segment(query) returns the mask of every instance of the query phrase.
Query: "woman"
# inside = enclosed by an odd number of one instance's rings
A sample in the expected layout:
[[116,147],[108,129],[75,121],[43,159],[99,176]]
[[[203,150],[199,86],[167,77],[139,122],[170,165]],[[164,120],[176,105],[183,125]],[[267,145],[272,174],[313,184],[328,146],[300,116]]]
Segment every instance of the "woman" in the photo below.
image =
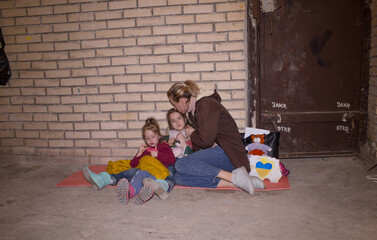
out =
[[230,114],[221,103],[221,99],[219,95],[216,91],[209,93],[200,95],[200,90],[196,82],[188,80],[183,83],[177,82],[168,90],[167,94],[169,101],[175,109],[184,114],[188,113],[188,118],[192,126],[186,127],[186,133],[190,135],[194,150],[194,153],[177,160],[175,165],[176,171],[175,179],[178,184],[187,186],[215,188],[236,186],[245,190],[251,195],[254,191],[254,188],[263,189],[265,188],[263,181],[256,177],[249,176],[250,166],[236,123]]

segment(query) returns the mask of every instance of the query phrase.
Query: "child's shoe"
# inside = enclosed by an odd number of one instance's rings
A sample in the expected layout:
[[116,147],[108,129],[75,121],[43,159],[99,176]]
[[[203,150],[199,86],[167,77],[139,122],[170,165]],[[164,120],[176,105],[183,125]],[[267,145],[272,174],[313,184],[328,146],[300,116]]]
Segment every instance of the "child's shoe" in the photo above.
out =
[[145,203],[146,202],[151,199],[154,193],[153,191],[153,187],[149,185],[144,185],[141,189],[139,193],[134,197],[134,203],[137,205],[141,205]]
[[158,182],[150,178],[147,178],[143,179],[143,186],[148,185],[153,187],[154,192],[159,198],[164,200],[168,198],[168,195],[166,191],[162,188]]
[[124,178],[123,178],[118,181],[116,192],[117,191],[118,200],[120,204],[127,205],[129,200],[130,195],[129,194],[129,185],[130,187],[128,180]]
[[89,169],[87,166],[84,166],[82,171],[84,176],[87,181],[91,183],[93,188],[99,190],[100,190],[104,187],[111,184],[111,178],[110,174],[106,172],[102,172],[98,174],[95,173],[90,170]]

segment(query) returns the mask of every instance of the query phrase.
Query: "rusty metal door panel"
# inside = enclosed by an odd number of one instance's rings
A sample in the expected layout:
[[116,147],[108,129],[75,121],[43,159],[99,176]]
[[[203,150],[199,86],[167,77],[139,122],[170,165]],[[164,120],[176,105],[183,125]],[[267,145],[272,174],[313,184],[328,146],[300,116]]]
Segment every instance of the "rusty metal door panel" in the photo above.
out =
[[363,2],[352,0],[335,0],[331,1],[321,0],[314,1],[300,0],[283,0],[277,2],[276,11],[269,13],[261,13],[259,21],[260,37],[260,73],[258,87],[257,126],[261,128],[280,130],[282,147],[280,151],[283,157],[288,157],[304,155],[328,155],[355,152],[355,140],[358,133],[358,119],[360,119],[360,84],[362,44],[362,24]]

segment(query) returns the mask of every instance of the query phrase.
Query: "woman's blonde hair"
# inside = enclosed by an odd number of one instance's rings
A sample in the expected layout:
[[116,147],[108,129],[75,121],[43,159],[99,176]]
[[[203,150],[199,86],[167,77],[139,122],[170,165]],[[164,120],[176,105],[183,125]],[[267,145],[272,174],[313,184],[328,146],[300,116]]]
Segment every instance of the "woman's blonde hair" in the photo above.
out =
[[148,130],[149,130],[158,135],[161,137],[162,136],[160,131],[160,127],[156,119],[152,117],[145,119],[145,124],[142,129],[142,136],[144,140],[145,138],[145,131]]
[[200,94],[200,89],[197,83],[191,80],[186,80],[184,83],[180,82],[178,82],[172,85],[170,89],[167,91],[167,95],[170,100],[170,98],[175,102],[179,102],[179,99],[183,97],[188,99],[189,101],[192,97],[196,97]]

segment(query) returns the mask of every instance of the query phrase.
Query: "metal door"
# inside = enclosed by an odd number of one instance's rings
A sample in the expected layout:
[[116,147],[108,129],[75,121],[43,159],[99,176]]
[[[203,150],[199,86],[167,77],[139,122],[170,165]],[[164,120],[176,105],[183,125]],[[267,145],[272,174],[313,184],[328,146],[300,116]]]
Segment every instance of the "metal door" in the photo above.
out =
[[259,12],[258,31],[259,40],[257,44],[259,53],[259,78],[257,75],[257,127],[281,131],[281,142],[280,157],[313,156],[344,154],[351,154],[356,152],[358,147],[359,123],[361,112],[360,98],[362,85],[361,81],[363,21],[363,1],[357,0],[312,0],[278,0],[276,9],[269,13]]

